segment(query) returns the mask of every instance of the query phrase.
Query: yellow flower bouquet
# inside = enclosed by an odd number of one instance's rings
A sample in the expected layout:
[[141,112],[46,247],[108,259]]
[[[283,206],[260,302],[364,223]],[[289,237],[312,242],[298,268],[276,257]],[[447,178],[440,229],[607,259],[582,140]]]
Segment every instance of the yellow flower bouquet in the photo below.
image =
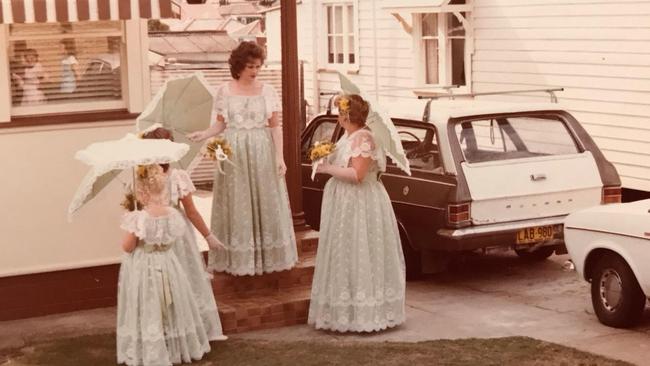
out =
[[221,174],[225,174],[221,166],[221,162],[224,161],[234,165],[229,159],[232,154],[232,149],[226,140],[227,139],[217,137],[212,139],[207,142],[205,149],[204,156],[212,160],[216,160],[218,169]]
[[329,155],[333,152],[336,146],[334,143],[327,141],[323,142],[315,142],[313,146],[309,151],[309,159],[313,162]]
[[325,141],[321,142],[315,142],[312,148],[310,149],[308,154],[309,158],[312,162],[312,172],[311,176],[312,180],[315,178],[316,168],[323,162],[325,158],[333,153],[336,147],[336,144],[329,141]]

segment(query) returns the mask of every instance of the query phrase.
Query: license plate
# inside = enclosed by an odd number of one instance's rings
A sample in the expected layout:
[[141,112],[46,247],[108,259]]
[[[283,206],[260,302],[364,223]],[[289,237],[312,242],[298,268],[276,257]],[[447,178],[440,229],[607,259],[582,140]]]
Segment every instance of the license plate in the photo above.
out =
[[555,233],[555,229],[554,225],[548,225],[542,226],[532,227],[524,229],[518,231],[516,235],[516,244],[527,244],[540,242],[549,240],[553,239]]

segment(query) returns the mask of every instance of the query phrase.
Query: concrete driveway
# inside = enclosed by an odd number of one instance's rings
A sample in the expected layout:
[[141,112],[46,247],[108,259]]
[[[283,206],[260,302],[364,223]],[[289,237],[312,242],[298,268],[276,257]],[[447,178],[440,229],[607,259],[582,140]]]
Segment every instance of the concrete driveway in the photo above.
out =
[[246,333],[240,337],[279,339],[306,339],[313,338],[343,340],[388,341],[414,341],[479,337],[527,336],[630,362],[639,365],[649,365],[648,356],[650,349],[650,311],[646,311],[643,323],[634,329],[626,330],[610,328],[599,323],[591,306],[589,284],[579,279],[575,271],[565,271],[562,265],[569,257],[565,255],[552,257],[548,260],[538,263],[525,263],[510,252],[482,256],[478,255],[456,264],[446,273],[433,276],[418,282],[409,282],[407,286],[407,322],[398,328],[374,335],[342,335],[314,330],[305,325]]
[[[564,271],[562,265],[569,256],[555,256],[541,263],[524,263],[510,252],[472,257],[458,263],[446,273],[429,277],[422,281],[409,283],[407,287],[407,323],[382,333],[366,335],[344,334],[317,331],[306,325],[266,330],[234,335],[238,338],[297,340],[316,339],[339,341],[353,340],[376,341],[416,341],[442,339],[526,336],[556,343],[640,365],[647,365],[650,348],[650,311],[646,311],[643,324],[629,331],[605,327],[598,322],[591,307],[588,284],[578,278],[574,271]],[[108,308],[0,323],[0,348],[21,346],[28,339],[51,338],[91,333],[105,333],[115,330],[115,308]]]

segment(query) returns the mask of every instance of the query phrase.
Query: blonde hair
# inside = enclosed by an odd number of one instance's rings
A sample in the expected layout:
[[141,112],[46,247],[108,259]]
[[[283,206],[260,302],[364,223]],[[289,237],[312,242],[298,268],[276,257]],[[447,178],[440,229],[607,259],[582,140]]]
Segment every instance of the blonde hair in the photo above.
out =
[[167,196],[167,177],[165,176],[163,168],[157,164],[150,164],[152,165],[139,166],[136,173],[137,196],[138,200],[143,202],[145,206],[150,203],[164,203]]

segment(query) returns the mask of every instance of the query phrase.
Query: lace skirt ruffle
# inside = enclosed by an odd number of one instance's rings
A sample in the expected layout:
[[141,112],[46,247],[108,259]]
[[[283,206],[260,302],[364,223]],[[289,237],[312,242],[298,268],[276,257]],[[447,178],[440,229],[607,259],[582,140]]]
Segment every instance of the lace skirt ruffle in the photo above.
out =
[[175,253],[188,278],[193,293],[204,325],[209,338],[209,340],[222,340],[224,337],[217,306],[210,280],[211,276],[208,272],[203,257],[198,248],[195,235],[190,222],[184,214],[187,229],[183,238],[183,242],[173,247]]
[[168,365],[172,363],[188,362],[199,359],[210,350],[208,335],[188,280],[173,251],[146,253],[138,248],[130,255],[125,255],[122,262],[118,287],[117,328],[117,361],[132,365]]
[[278,176],[275,161],[275,152],[269,131],[265,128],[247,130],[226,130],[226,137],[233,148],[232,159],[234,165],[224,164],[224,174],[215,172],[211,228],[216,237],[226,245],[227,251],[209,251],[208,270],[224,271],[236,275],[252,275],[291,269],[298,259],[294,232],[286,185],[284,177]]

